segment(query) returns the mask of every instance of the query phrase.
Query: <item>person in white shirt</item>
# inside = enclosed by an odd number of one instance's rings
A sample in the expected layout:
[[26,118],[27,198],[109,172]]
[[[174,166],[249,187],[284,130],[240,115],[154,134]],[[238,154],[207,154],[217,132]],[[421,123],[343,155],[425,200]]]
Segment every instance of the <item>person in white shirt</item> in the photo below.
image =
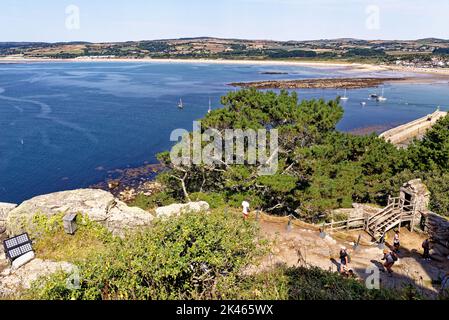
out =
[[250,205],[249,202],[245,201],[243,201],[242,204],[243,209],[242,210],[243,216],[245,220],[248,218]]
[[397,253],[399,253],[400,244],[399,231],[396,231],[394,237],[393,243],[394,251]]

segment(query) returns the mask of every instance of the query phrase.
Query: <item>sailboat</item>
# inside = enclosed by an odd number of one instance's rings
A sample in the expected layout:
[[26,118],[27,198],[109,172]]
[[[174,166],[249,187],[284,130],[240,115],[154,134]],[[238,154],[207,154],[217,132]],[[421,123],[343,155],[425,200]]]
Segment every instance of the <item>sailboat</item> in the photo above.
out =
[[184,107],[182,100],[181,98],[178,104],[178,108],[180,109],[183,109]]
[[348,100],[347,93],[347,89],[345,89],[345,92],[343,97],[341,97],[341,100],[346,101]]
[[381,96],[377,97],[376,101],[377,100],[379,102],[385,101],[388,99],[384,97],[384,88],[382,88],[382,92]]
[[211,100],[209,97],[209,105],[208,114],[210,114],[212,110],[211,105]]

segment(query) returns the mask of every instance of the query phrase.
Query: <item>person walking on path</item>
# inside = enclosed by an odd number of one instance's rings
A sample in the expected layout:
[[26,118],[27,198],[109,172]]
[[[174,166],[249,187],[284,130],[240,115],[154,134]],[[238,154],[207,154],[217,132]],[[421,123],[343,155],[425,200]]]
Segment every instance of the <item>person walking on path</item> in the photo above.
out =
[[347,275],[349,268],[350,258],[348,253],[346,247],[342,246],[340,252],[340,273],[343,275]]
[[244,220],[248,220],[247,219],[249,215],[249,210],[250,206],[249,202],[245,201],[243,201],[242,204],[242,211]]
[[427,260],[425,261],[429,261],[431,260],[430,255],[430,240],[428,237],[427,240],[426,238],[422,244],[423,252],[423,259]]
[[393,246],[395,253],[399,253],[400,243],[399,231],[396,231],[394,237],[393,242]]

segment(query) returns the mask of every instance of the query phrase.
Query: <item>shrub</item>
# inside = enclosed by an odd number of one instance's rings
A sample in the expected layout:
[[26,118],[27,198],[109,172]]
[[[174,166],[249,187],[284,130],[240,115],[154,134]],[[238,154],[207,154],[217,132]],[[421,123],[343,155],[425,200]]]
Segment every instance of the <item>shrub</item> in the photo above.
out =
[[199,193],[194,193],[190,195],[192,201],[204,201],[208,203],[212,209],[215,209],[223,207],[226,205],[226,201],[224,195],[223,195],[219,193],[207,193],[197,192]]
[[227,279],[220,284],[220,291],[225,294],[221,298],[228,299],[249,299],[292,300],[378,300],[401,299],[410,298],[406,291],[395,291],[383,289],[379,290],[369,290],[360,282],[354,279],[343,278],[340,274],[322,270],[322,269],[315,267],[308,268],[304,267],[288,267],[281,265],[267,271],[239,278]]
[[149,196],[147,196],[141,193],[137,195],[137,196],[133,201],[128,204],[131,206],[138,207],[144,210],[146,210],[161,206],[166,206],[172,204],[176,202],[176,200],[165,192],[159,192]]
[[99,224],[90,220],[88,216],[80,214],[77,218],[78,229],[74,235],[70,235],[66,234],[63,228],[62,217],[65,215],[61,213],[50,217],[40,214],[33,216],[33,224],[34,248],[39,258],[60,261],[65,261],[74,263],[83,261],[89,257],[107,249],[107,244],[113,241],[113,237],[106,228]]
[[60,273],[35,283],[29,294],[33,299],[200,299],[217,297],[216,285],[221,278],[237,274],[257,256],[265,247],[255,239],[257,229],[254,224],[244,221],[233,214],[216,211],[209,214],[186,214],[172,220],[157,220],[152,228],[133,234],[123,240],[117,239],[108,251],[80,264],[81,290],[70,290],[66,288],[66,275]]

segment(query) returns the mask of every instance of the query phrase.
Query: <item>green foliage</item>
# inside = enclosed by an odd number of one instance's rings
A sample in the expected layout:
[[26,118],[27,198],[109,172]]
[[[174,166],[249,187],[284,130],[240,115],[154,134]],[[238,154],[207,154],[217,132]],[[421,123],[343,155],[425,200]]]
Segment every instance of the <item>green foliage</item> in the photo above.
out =
[[165,206],[175,203],[176,201],[174,198],[167,193],[163,191],[154,194],[150,196],[147,196],[141,193],[137,195],[137,197],[128,204],[133,207],[138,207],[144,210],[146,210],[151,209],[156,207]]
[[227,200],[227,204],[233,207],[241,207],[242,202],[245,201],[249,201],[251,206],[251,208],[262,208],[264,204],[264,202],[263,201],[255,191],[246,191],[248,192],[243,192],[237,193],[229,192],[225,193],[226,198]]
[[394,294],[384,290],[368,290],[364,284],[353,279],[343,279],[339,273],[330,273],[319,268],[313,267],[309,269],[301,268],[290,268],[285,270],[285,274],[289,289],[288,294],[289,299],[298,300],[373,300],[377,299],[384,300],[392,300],[398,297]]
[[169,193],[175,198],[180,199],[186,198],[182,192],[181,181],[184,181],[188,193],[220,193],[228,204],[240,206],[242,200],[249,200],[253,208],[258,207],[276,213],[294,212],[300,204],[296,192],[305,188],[304,173],[296,171],[296,159],[294,151],[298,145],[309,147],[325,140],[327,136],[334,132],[336,125],[343,115],[343,111],[337,101],[312,100],[299,102],[296,93],[289,93],[283,90],[278,94],[270,91],[264,92],[251,89],[230,93],[222,98],[224,108],[214,111],[206,116],[202,121],[202,128],[213,128],[221,132],[228,128],[241,129],[265,129],[275,128],[279,130],[280,158],[280,167],[278,173],[273,176],[259,177],[257,165],[246,163],[242,165],[224,165],[217,168],[211,168],[205,165],[193,165],[185,168],[172,166],[168,152],[159,154],[158,159],[173,170],[163,174],[163,179]]
[[77,232],[73,235],[66,234],[63,228],[62,218],[65,214],[60,214],[49,217],[41,214],[38,214],[33,217],[33,232],[32,234],[35,239],[33,245],[37,255],[42,259],[47,259],[55,261],[65,261],[74,263],[83,261],[89,257],[107,249],[107,244],[113,241],[113,237],[106,228],[99,224],[90,220],[87,215],[79,214],[77,218]]
[[438,55],[449,55],[449,48],[437,48],[433,50],[433,54]]
[[282,91],[278,94],[272,91],[264,92],[249,89],[230,93],[222,98],[223,108],[214,111],[206,116],[202,123],[203,127],[210,128],[214,128],[219,130],[229,128],[238,129],[242,128],[247,129],[256,129],[272,127],[291,126],[291,129],[302,130],[306,125],[306,129],[318,131],[323,134],[334,129],[336,125],[343,115],[343,109],[334,101],[314,100],[298,102],[298,98],[295,92],[289,93],[286,91]]
[[384,56],[386,55],[384,51],[382,50],[375,49],[355,48],[351,48],[353,49],[349,49],[344,55],[346,57],[373,57]]
[[435,193],[431,203],[433,209],[442,214],[448,214],[449,210],[446,183],[434,177],[448,177],[444,174],[449,172],[449,117],[442,119],[428,132],[423,140],[414,142],[408,149],[400,150],[376,135],[358,136],[337,132],[336,127],[344,112],[337,101],[311,100],[299,101],[296,93],[250,90],[232,92],[222,98],[223,108],[208,114],[202,121],[202,128],[213,128],[221,132],[227,129],[278,129],[279,143],[279,170],[272,176],[259,176],[257,165],[247,163],[236,165],[219,165],[212,168],[205,165],[193,165],[189,167],[172,167],[168,152],[159,155],[159,159],[171,169],[162,175],[163,182],[167,187],[167,193],[175,199],[186,199],[181,187],[182,180],[188,193],[200,192],[203,199],[205,193],[220,194],[229,205],[240,206],[242,199],[255,202],[254,206],[274,214],[298,214],[301,218],[314,222],[321,220],[333,209],[351,207],[353,202],[370,203],[385,205],[389,196],[396,196],[400,186],[408,180],[421,177]]
[[100,251],[86,260],[78,262],[81,288],[74,290],[67,288],[67,274],[60,272],[37,280],[23,297],[29,299],[84,299],[88,300],[131,299],[137,300],[160,299],[232,299],[333,300],[356,300],[416,298],[412,291],[394,292],[387,290],[368,290],[361,281],[342,278],[339,274],[325,271],[318,268],[288,268],[284,266],[277,266],[272,269],[254,273],[242,272],[248,265],[257,266],[256,261],[268,252],[267,242],[257,238],[258,230],[255,224],[245,221],[237,214],[215,210],[211,213],[186,214],[174,219],[166,220],[158,220],[152,228],[130,235],[125,239],[115,239],[108,244],[107,250]]
[[421,141],[414,141],[403,154],[403,165],[406,169],[405,172],[412,172],[415,177],[421,178],[428,187],[431,193],[431,200],[430,207],[437,213],[444,215],[449,216],[449,124],[449,115],[438,121],[426,134]]
[[295,177],[287,175],[283,175],[277,174],[278,175],[261,176],[257,178],[257,183],[258,183],[270,189],[271,191],[279,193],[287,193],[292,191],[296,187],[298,179]]
[[66,288],[66,275],[60,273],[35,283],[29,294],[34,299],[202,299],[217,297],[217,284],[222,278],[239,274],[244,267],[253,262],[255,257],[264,252],[264,244],[256,238],[257,229],[254,224],[244,221],[238,216],[220,211],[210,213],[186,214],[174,219],[157,221],[151,229],[130,235],[125,239],[116,239],[109,250],[80,264],[81,290],[70,290]]
[[223,194],[217,193],[207,193],[197,192],[199,193],[195,193],[191,194],[192,201],[204,201],[208,203],[212,209],[223,208],[226,204],[225,197]]
[[407,165],[411,170],[428,171],[439,170],[449,172],[449,117],[442,118],[426,134],[422,141],[417,141],[410,146],[407,151]]
[[269,58],[312,58],[317,57],[317,53],[315,51],[307,50],[271,50],[266,52]]
[[427,174],[424,178],[425,183],[428,187],[431,194],[430,208],[435,212],[448,216],[449,216],[449,173],[443,173],[436,171]]
[[311,268],[279,266],[271,270],[258,273],[253,275],[236,278],[227,278],[225,282],[220,283],[220,291],[224,293],[221,298],[226,299],[246,299],[250,300],[254,299],[283,300],[391,300],[404,299],[408,298],[405,292],[399,291],[383,290],[368,290],[363,283],[354,279],[348,279],[344,278],[339,274],[326,271],[316,267]]

